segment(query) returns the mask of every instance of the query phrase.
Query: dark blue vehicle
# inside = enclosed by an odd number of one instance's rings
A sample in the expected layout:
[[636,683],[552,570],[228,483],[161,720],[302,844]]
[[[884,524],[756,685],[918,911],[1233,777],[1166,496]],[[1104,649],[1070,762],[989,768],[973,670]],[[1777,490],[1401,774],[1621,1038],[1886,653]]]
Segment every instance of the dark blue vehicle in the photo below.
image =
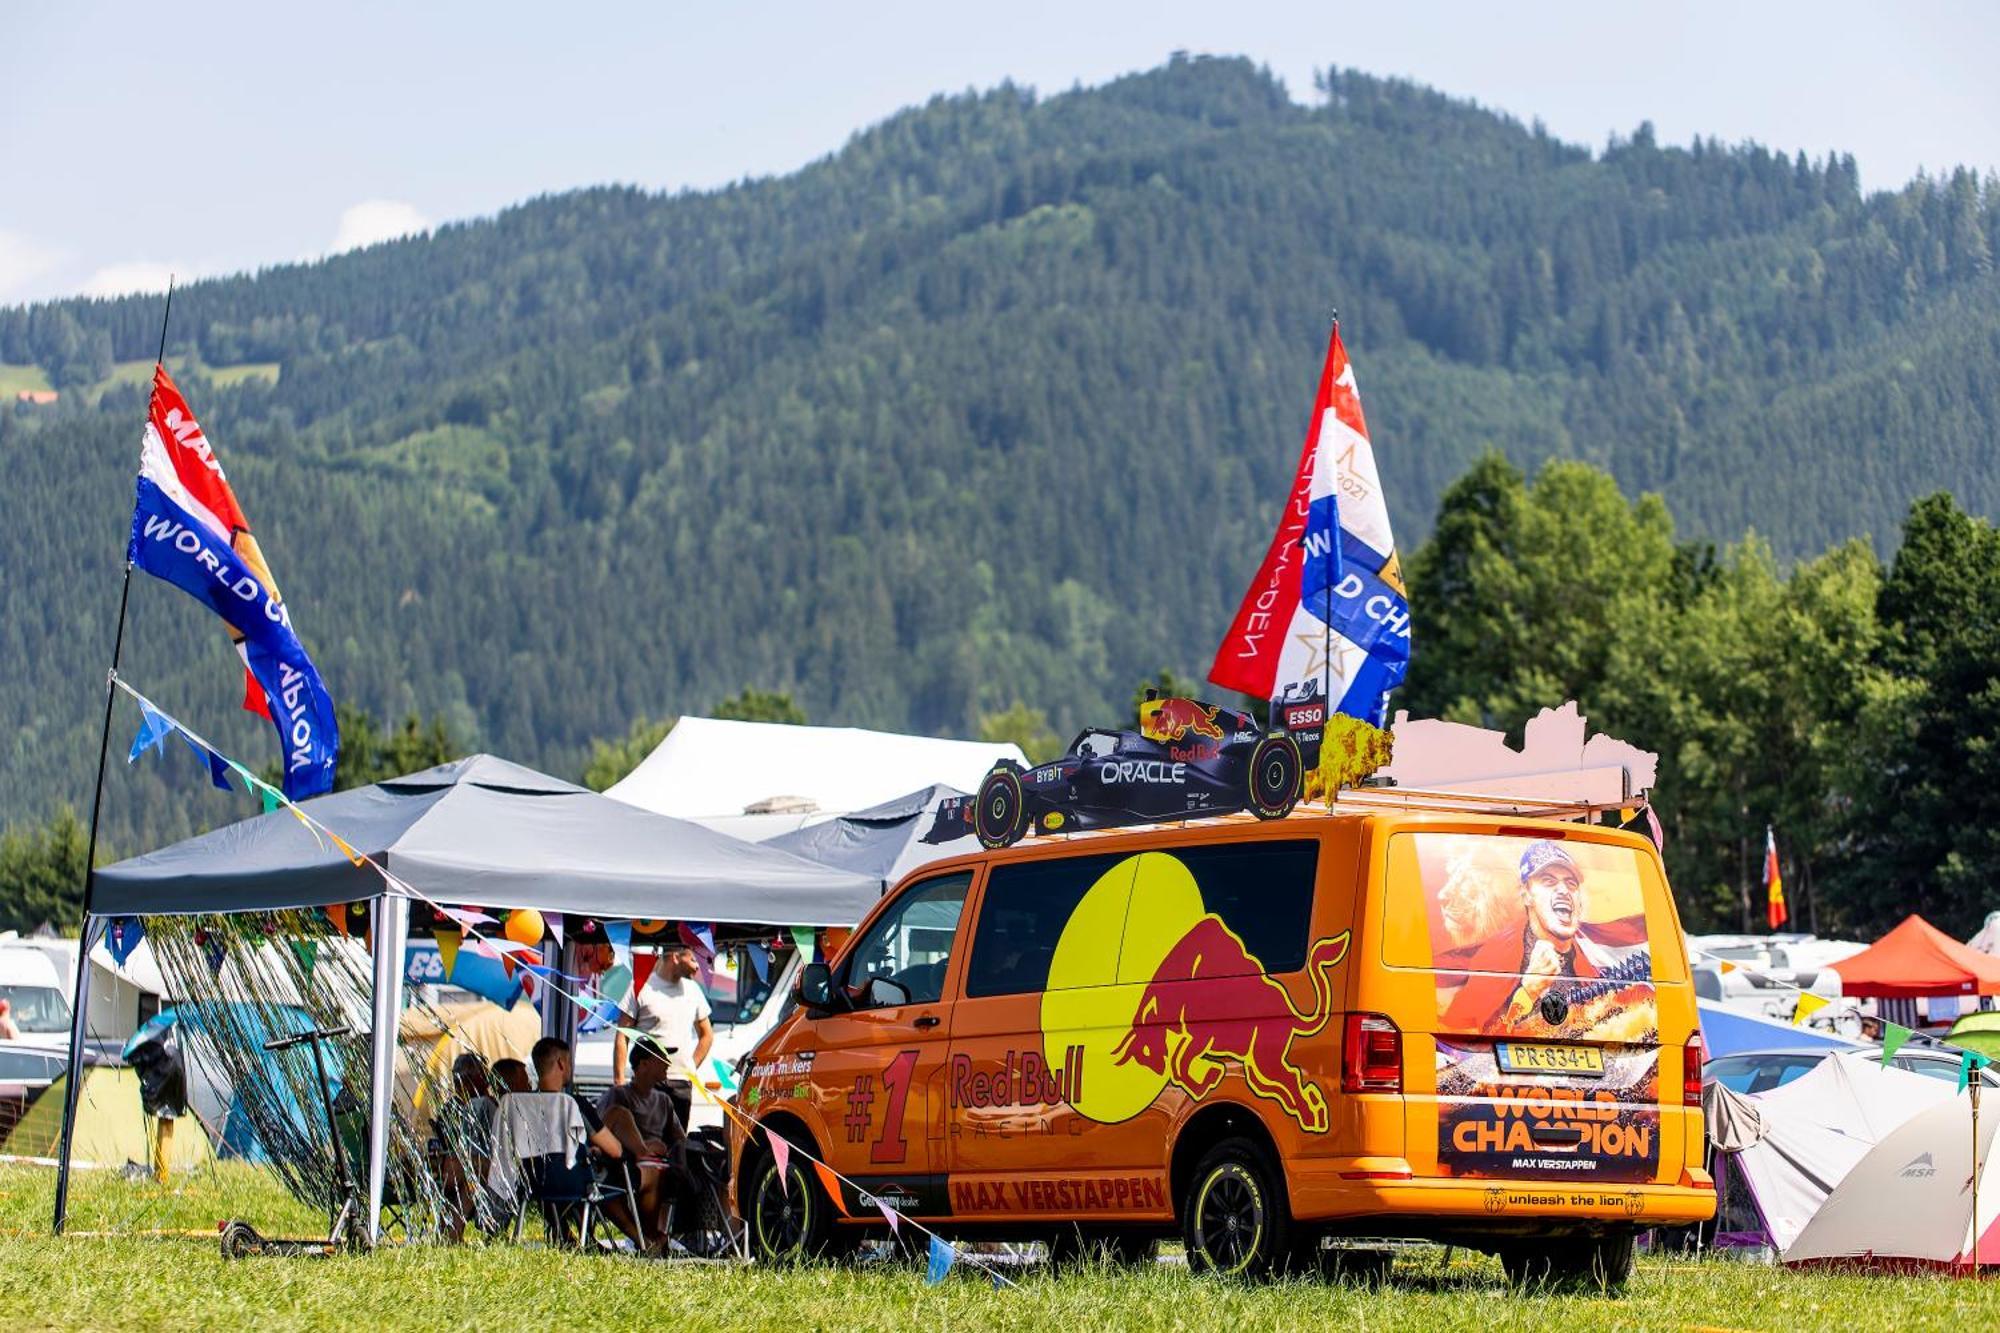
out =
[[944,802],[925,842],[942,843],[972,833],[988,848],[1008,847],[1031,831],[1048,834],[1213,816],[1247,809],[1261,819],[1283,818],[1297,804],[1303,784],[1304,760],[1298,740],[1284,730],[1266,731],[1247,713],[1179,697],[1148,700],[1141,705],[1138,730],[1090,728],[1079,733],[1063,757],[1031,769],[1006,760],[989,773],[974,796]]

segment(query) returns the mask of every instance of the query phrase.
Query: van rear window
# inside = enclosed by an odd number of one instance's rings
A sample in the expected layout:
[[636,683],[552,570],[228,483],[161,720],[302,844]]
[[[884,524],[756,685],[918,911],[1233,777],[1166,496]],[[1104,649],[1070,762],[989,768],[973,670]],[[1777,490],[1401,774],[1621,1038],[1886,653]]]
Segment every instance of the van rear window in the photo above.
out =
[[1388,908],[1382,932],[1385,962],[1437,971],[1441,1023],[1453,1031],[1496,1031],[1526,1020],[1512,1011],[1543,992],[1554,978],[1597,984],[1567,994],[1600,996],[1605,1005],[1615,1005],[1620,987],[1648,988],[1658,978],[1649,935],[1649,905],[1664,897],[1664,885],[1649,859],[1634,848],[1579,840],[1508,835],[1421,832],[1395,835],[1390,841],[1387,869]]
[[[1165,848],[1139,853],[1070,857],[997,866],[990,872],[976,929],[966,984],[968,997],[1001,996],[1149,978],[1124,976],[1119,963],[1128,911],[1155,910],[1129,901],[1133,883],[1144,862],[1149,884],[1163,878],[1191,884],[1200,896],[1187,910],[1214,915],[1243,941],[1247,956],[1268,973],[1295,971],[1304,964],[1318,854],[1316,839]],[[1096,965],[1056,978],[1050,976],[1058,946],[1072,926],[1097,932],[1089,950]],[[1087,894],[1101,887],[1088,913],[1078,914]]]

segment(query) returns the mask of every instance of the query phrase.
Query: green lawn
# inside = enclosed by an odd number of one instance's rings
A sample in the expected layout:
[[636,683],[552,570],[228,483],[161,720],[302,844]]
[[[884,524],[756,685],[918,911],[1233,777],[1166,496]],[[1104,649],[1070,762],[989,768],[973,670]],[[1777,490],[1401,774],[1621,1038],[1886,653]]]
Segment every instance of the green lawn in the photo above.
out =
[[889,1262],[794,1272],[649,1263],[627,1258],[585,1257],[505,1244],[388,1249],[372,1256],[222,1262],[212,1232],[221,1216],[246,1215],[268,1233],[311,1222],[261,1174],[242,1167],[217,1168],[166,1190],[95,1171],[79,1178],[71,1236],[58,1241],[46,1235],[53,1174],[44,1168],[0,1167],[0,1325],[77,1328],[400,1326],[503,1329],[560,1326],[763,1329],[1049,1329],[1140,1327],[1227,1330],[1322,1327],[1570,1330],[1608,1328],[1902,1329],[1912,1327],[1991,1327],[2000,1322],[2000,1286],[1966,1281],[1809,1276],[1733,1263],[1645,1258],[1623,1298],[1513,1293],[1488,1260],[1426,1248],[1401,1257],[1386,1289],[1370,1289],[1307,1281],[1248,1286],[1196,1279],[1174,1264],[1139,1272],[1022,1270],[1015,1290],[997,1290],[969,1267],[931,1288],[913,1268]]
[[48,390],[52,387],[45,371],[37,365],[23,365],[0,362],[0,402],[12,401],[19,392]]

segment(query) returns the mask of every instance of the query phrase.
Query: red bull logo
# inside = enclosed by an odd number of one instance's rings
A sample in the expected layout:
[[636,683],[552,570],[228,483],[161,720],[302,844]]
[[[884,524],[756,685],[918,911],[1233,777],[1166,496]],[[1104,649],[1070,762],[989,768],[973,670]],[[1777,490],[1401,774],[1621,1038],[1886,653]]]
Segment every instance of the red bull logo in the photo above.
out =
[[1262,965],[1218,916],[1205,915],[1171,950],[1144,991],[1134,1025],[1115,1050],[1116,1063],[1135,1062],[1173,1082],[1199,1101],[1224,1079],[1223,1060],[1240,1060],[1246,1082],[1258,1096],[1275,1101],[1310,1133],[1328,1129],[1328,1111],[1324,1093],[1291,1060],[1291,1046],[1298,1037],[1315,1035],[1326,1027],[1333,1010],[1331,970],[1344,960],[1350,938],[1347,932],[1313,943],[1305,967],[1314,989],[1314,1005],[1304,1012],[1295,1008],[1285,987],[1265,973]]
[[[1088,890],[1072,914],[1053,955],[1042,1005],[1043,1044],[1049,1066],[1088,1071],[1070,1105],[1097,1123],[1120,1123],[1144,1112],[1170,1083],[1200,1101],[1238,1072],[1254,1096],[1274,1102],[1310,1133],[1329,1129],[1328,1095],[1300,1065],[1294,1043],[1326,1030],[1334,1011],[1333,970],[1343,962],[1350,944],[1347,932],[1312,943],[1303,959],[1313,998],[1303,1009],[1222,917],[1209,910],[1189,866],[1170,852],[1147,852],[1118,861]],[[1107,952],[1102,941],[1123,937],[1120,949]]]
[[1223,740],[1225,732],[1217,720],[1219,708],[1181,697],[1147,700],[1139,706],[1140,732],[1145,738],[1164,744],[1175,743],[1185,739],[1190,733],[1216,741]]

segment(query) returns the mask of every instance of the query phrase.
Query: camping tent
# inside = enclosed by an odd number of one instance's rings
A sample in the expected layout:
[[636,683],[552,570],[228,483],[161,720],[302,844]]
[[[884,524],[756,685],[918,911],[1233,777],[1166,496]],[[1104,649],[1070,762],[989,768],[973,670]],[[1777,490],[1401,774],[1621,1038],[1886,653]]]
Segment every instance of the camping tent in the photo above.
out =
[[[477,755],[405,777],[305,801],[302,808],[343,842],[335,846],[286,810],[273,811],[96,871],[87,937],[111,916],[263,911],[374,900],[371,1079],[367,1223],[372,1241],[379,1223],[393,1103],[410,895],[440,902],[575,913],[782,925],[851,925],[879,896],[879,881],[729,838],[681,820],[665,818],[492,756]],[[78,1063],[88,1006],[78,1006],[72,1029],[72,1064]],[[350,847],[398,877],[393,885],[348,855]],[[65,1178],[58,1183],[58,1214],[67,1191]]]
[[2000,1012],[1982,1011],[1965,1015],[1957,1020],[1944,1039],[1946,1044],[1975,1051],[1990,1058],[2000,1059]]
[[2000,958],[1978,952],[1943,933],[1913,913],[1867,949],[1832,966],[1840,976],[1844,996],[1902,999],[1964,995],[2000,995]]
[[941,801],[965,794],[945,785],[935,785],[872,807],[777,836],[762,844],[818,862],[878,878],[887,889],[916,869],[934,861],[979,851],[977,839],[969,835],[941,844],[927,844],[921,840],[929,830]]
[[[71,1142],[72,1161],[118,1168],[130,1162],[145,1164],[151,1162],[151,1149],[140,1098],[139,1074],[129,1066],[88,1066],[80,1092]],[[56,1157],[59,1148],[67,1081],[66,1075],[51,1085],[20,1120],[5,1142],[5,1154],[42,1159]],[[179,1118],[173,1135],[171,1165],[177,1172],[213,1160],[213,1147],[199,1117],[190,1115]]]
[[1785,1263],[1892,1267],[1956,1267],[1972,1263],[1975,1236],[1979,1265],[2000,1264],[2000,1172],[1994,1165],[1994,1137],[2000,1118],[1990,1106],[1978,1120],[1978,1212],[1974,1217],[1969,1183],[1973,1177],[1974,1141],[1970,1098],[1955,1095],[1917,1114],[1885,1137],[1851,1169],[1783,1255]]
[[1703,1000],[1698,1002],[1698,1015],[1706,1055],[1710,1058],[1753,1050],[1792,1050],[1824,1047],[1830,1050],[1851,1050],[1854,1044],[1834,1037],[1731,1008],[1721,1003]]
[[1836,1053],[1788,1084],[1747,1097],[1715,1083],[1705,1090],[1704,1110],[1716,1148],[1729,1155],[1728,1167],[1745,1175],[1765,1228],[1763,1238],[1782,1251],[1795,1240],[1829,1195],[1869,1150],[1917,1113],[1955,1094],[1951,1083],[1884,1066],[1872,1054]]
[[[606,795],[660,814],[691,820],[756,842],[818,822],[826,816],[868,809],[930,783],[972,792],[1000,759],[1026,762],[1018,746],[842,728],[798,726],[683,716],[667,736],[628,776],[607,790]],[[750,807],[787,798],[802,807],[786,813],[751,814]]]

